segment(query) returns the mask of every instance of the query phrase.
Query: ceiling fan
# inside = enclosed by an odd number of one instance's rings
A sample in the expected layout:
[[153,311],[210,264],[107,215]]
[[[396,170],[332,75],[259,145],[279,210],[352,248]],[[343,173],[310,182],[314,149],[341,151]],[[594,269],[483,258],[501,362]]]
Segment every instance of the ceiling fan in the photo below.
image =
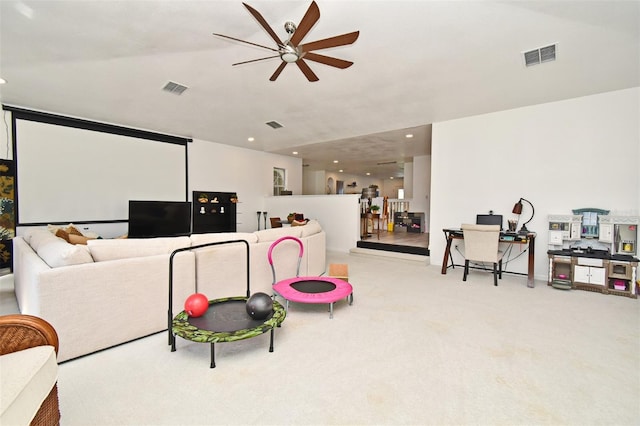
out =
[[351,44],[355,42],[359,35],[359,31],[344,34],[304,44],[300,44],[302,40],[319,19],[320,11],[315,1],[313,1],[298,25],[290,21],[285,22],[284,27],[288,37],[286,41],[282,41],[259,12],[247,4],[243,4],[277,44],[277,48],[269,47],[221,34],[213,33],[214,35],[252,45],[277,52],[277,55],[231,64],[232,66],[279,57],[283,60],[269,80],[274,82],[288,63],[295,63],[310,82],[318,81],[319,79],[304,60],[308,60],[343,69],[348,68],[353,62],[318,54],[312,51]]

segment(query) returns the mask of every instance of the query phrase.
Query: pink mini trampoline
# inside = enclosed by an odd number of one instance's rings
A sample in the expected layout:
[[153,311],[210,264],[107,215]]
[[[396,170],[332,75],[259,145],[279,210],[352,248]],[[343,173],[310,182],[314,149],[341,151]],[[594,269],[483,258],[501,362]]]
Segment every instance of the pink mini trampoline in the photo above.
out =
[[[301,240],[292,236],[286,236],[280,238],[272,243],[268,251],[268,260],[272,270],[273,278],[273,289],[276,295],[280,295],[286,302],[285,310],[288,311],[288,306],[289,302],[313,304],[321,304],[325,303],[329,304],[330,318],[333,318],[333,307],[334,303],[344,298],[348,300],[350,306],[353,302],[353,287],[347,282],[338,278],[318,276],[312,277],[299,277],[299,272],[301,260],[304,252],[303,244]],[[286,240],[292,240],[298,243],[300,248],[298,258],[296,277],[286,279],[276,282],[276,274],[273,262],[272,253],[274,248],[280,243]]]

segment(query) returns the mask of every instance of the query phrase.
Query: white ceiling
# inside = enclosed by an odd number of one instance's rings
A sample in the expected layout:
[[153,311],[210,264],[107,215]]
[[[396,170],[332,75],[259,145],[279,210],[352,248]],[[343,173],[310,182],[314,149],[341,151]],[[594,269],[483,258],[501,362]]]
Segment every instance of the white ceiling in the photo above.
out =
[[[271,51],[213,36],[214,32],[272,47],[273,41],[239,1],[142,0],[136,1],[24,1],[0,0],[0,76],[8,81],[0,87],[0,99],[4,104],[287,155],[296,150],[311,170],[338,170],[354,174],[369,172],[378,177],[402,176],[402,162],[430,152],[430,123],[632,87],[640,85],[640,1],[374,1],[318,0],[321,17],[302,42],[307,42],[359,30],[361,35],[353,44],[317,52],[355,62],[353,66],[343,70],[308,61],[320,80],[311,84],[293,63],[288,65],[274,83],[268,80],[281,61],[277,58],[231,67],[232,63],[269,56]],[[282,24],[288,20],[299,22],[311,1],[247,0],[271,25],[282,39],[287,38]],[[557,61],[525,68],[522,52],[557,42]],[[170,80],[190,87],[180,97],[160,90]],[[276,130],[264,125],[274,119],[285,126]],[[409,132],[415,135],[411,140],[403,136]]]

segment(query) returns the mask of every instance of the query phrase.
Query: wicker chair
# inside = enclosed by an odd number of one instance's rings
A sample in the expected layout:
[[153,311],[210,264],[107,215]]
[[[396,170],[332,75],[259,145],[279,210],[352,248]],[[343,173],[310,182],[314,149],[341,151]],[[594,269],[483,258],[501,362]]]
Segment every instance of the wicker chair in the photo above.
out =
[[[0,316],[0,356],[40,346],[53,346],[57,355],[59,342],[57,334],[55,330],[49,323],[42,319],[35,316],[16,314],[10,315]],[[30,423],[32,425],[59,425],[60,421],[60,416],[57,385],[57,380],[40,406]]]

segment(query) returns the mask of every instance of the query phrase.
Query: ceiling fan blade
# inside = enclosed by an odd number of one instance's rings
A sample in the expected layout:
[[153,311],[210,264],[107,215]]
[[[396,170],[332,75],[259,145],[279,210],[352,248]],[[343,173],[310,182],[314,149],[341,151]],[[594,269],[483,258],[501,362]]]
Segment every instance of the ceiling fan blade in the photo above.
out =
[[267,22],[261,14],[256,10],[244,2],[243,4],[248,10],[256,19],[272,38],[276,42],[278,46],[282,46],[283,44],[282,42]]
[[279,55],[275,55],[275,56],[264,57],[262,58],[244,61],[243,62],[233,63],[232,66],[238,65],[255,62],[264,60],[269,59],[275,58],[279,58]]
[[318,7],[315,1],[313,1],[302,19],[297,27],[297,28],[290,40],[291,44],[295,46],[298,44],[315,24],[318,20],[320,16],[320,12]]
[[299,68],[311,83],[319,80],[317,76],[310,68],[303,59],[298,59],[295,63],[297,64]]
[[251,42],[239,39],[230,36],[222,35],[224,34],[213,33],[213,35],[225,38],[244,43],[252,45],[270,50],[278,52],[279,50],[274,48],[265,46]]
[[321,63],[327,65],[343,69],[350,67],[354,62],[344,60],[315,53],[311,52],[307,52],[303,55],[305,59]]
[[282,71],[288,63],[283,61],[270,78],[269,80],[271,81],[275,81],[278,77]]
[[359,30],[354,32],[340,35],[320,40],[314,42],[308,43],[298,46],[298,48],[305,52],[308,52],[313,50],[317,50],[346,45],[354,43],[357,39],[359,35]]

